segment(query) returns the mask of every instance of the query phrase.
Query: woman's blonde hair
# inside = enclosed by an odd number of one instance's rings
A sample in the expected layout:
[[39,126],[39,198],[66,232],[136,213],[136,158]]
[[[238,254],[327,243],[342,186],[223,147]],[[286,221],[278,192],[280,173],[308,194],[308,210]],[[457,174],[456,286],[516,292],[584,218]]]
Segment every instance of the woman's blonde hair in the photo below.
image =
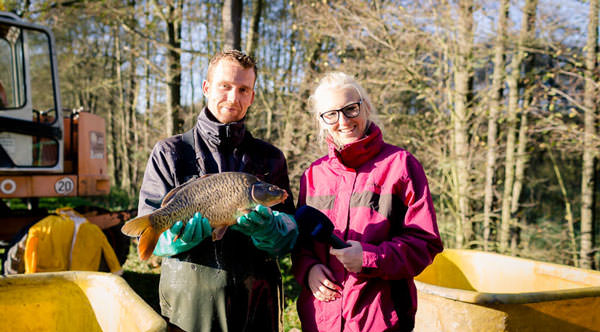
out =
[[357,82],[355,78],[343,72],[328,72],[319,81],[317,86],[309,98],[309,106],[318,127],[318,136],[319,142],[323,142],[327,135],[327,127],[320,120],[320,114],[323,110],[317,109],[317,100],[322,92],[329,89],[341,89],[351,87],[357,91],[362,101],[362,104],[368,112],[368,121],[377,123],[377,117],[375,108],[374,108],[368,95],[362,86]]

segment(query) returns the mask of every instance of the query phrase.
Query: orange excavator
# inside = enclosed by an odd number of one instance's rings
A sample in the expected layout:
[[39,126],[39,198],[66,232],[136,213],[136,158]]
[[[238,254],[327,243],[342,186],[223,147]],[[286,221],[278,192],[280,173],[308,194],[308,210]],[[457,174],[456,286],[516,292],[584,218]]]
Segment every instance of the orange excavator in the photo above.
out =
[[[107,168],[106,135],[106,125],[103,117],[83,111],[63,109],[61,104],[53,34],[45,27],[26,22],[12,13],[0,12],[0,239],[6,250],[28,226],[48,215],[48,211],[38,208],[39,199],[45,197],[65,197],[100,196],[109,194],[110,184]],[[132,217],[132,211],[112,212],[85,206],[84,216],[92,223],[96,224],[108,234],[109,241],[115,246],[120,241],[120,232],[110,230],[118,227],[121,222]],[[26,203],[28,209],[14,209],[9,205],[17,199]],[[127,248],[115,248],[120,261],[125,259]]]

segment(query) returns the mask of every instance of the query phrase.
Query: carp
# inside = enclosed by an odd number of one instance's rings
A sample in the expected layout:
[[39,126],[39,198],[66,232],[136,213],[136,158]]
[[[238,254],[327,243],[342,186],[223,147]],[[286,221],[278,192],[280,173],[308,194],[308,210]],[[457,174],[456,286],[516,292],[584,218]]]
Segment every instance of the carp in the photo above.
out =
[[289,194],[283,189],[271,184],[259,180],[256,176],[240,172],[224,172],[209,175],[189,181],[173,189],[164,196],[160,208],[149,214],[135,218],[125,223],[121,230],[125,234],[132,237],[139,237],[138,252],[140,259],[145,260],[150,257],[162,232],[168,229],[177,221],[187,221],[198,211],[207,219],[213,229],[212,237],[213,241],[220,240],[229,226],[237,223],[237,218],[249,212],[260,204],[269,207],[286,200]]

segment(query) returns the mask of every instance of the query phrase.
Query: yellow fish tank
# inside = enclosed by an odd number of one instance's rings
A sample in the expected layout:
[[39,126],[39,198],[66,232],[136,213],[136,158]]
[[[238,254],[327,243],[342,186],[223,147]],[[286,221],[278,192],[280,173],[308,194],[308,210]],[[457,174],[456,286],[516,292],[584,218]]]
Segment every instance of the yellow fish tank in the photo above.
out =
[[121,277],[109,273],[69,271],[8,276],[0,279],[0,330],[5,331],[68,332],[72,331],[137,332],[151,332],[166,331],[166,322],[145,302],[137,295]]
[[418,294],[418,308],[416,320],[415,332],[430,331],[442,332],[447,331],[562,331],[600,331],[600,272],[596,271],[491,253],[472,250],[446,249],[436,257],[433,263],[415,278]]

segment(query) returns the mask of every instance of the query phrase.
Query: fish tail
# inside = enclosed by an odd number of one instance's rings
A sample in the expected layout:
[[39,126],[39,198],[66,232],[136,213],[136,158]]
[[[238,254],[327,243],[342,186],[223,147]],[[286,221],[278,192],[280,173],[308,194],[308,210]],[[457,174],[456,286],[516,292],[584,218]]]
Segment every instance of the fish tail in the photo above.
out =
[[130,220],[123,225],[121,229],[122,233],[129,236],[133,237],[137,237],[141,235],[148,227],[152,227],[150,222],[149,215],[144,215]]
[[138,249],[138,253],[139,257],[143,260],[147,260],[152,254],[159,238],[161,233],[155,231],[154,228],[150,227],[145,230],[142,234],[139,240]]
[[139,236],[138,253],[140,259],[147,260],[151,255],[161,233],[156,231],[150,222],[149,215],[145,215],[131,220],[124,224],[121,230],[123,233],[129,236],[135,237]]

